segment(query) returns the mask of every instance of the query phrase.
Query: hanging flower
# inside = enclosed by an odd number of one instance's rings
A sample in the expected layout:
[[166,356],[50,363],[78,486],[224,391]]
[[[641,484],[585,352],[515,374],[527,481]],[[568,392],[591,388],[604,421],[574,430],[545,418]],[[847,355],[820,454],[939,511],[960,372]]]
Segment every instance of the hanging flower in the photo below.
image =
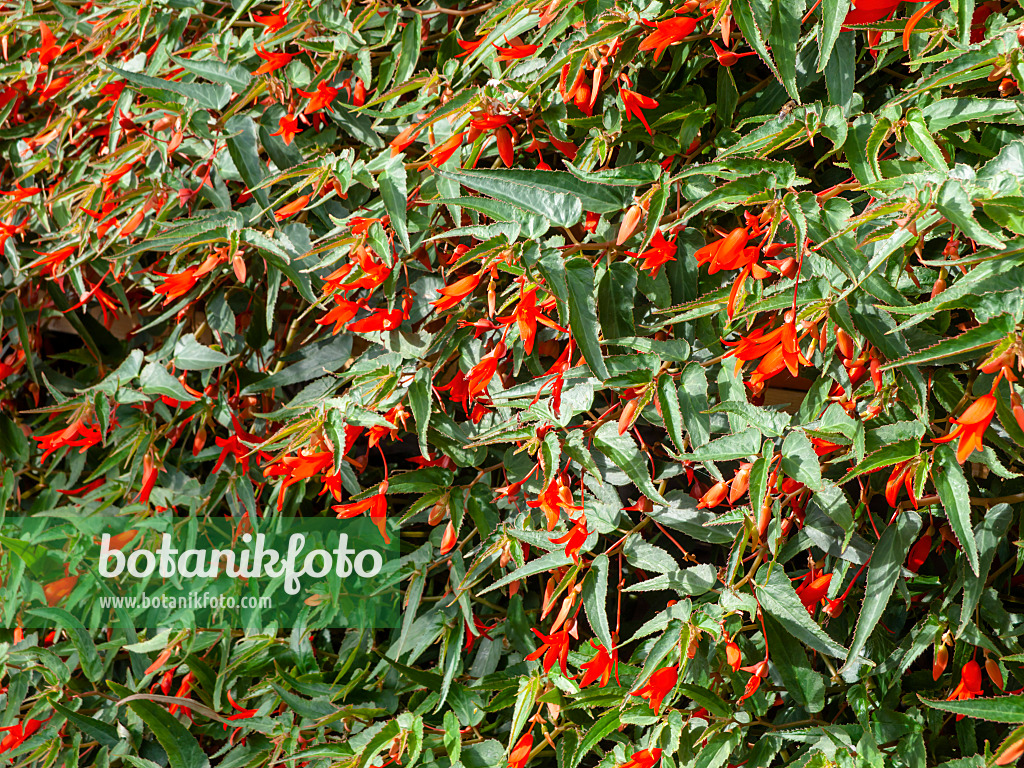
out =
[[994,415],[997,402],[996,397],[990,393],[979,398],[967,408],[961,417],[949,419],[956,427],[950,433],[942,437],[933,439],[933,443],[947,443],[959,438],[959,445],[957,451],[957,461],[962,464],[976,450],[982,450],[982,438]]
[[671,666],[659,670],[653,673],[647,684],[631,694],[646,699],[656,715],[660,713],[660,708],[664,699],[674,688],[678,680],[678,671],[676,666]]
[[526,660],[535,660],[543,657],[542,663],[545,673],[549,672],[554,663],[558,661],[563,676],[567,676],[567,665],[570,637],[568,630],[562,630],[546,636],[534,628],[533,632],[542,642],[542,646],[527,656]]
[[600,680],[600,687],[605,687],[608,683],[613,672],[618,682],[617,657],[617,650],[608,651],[603,644],[591,640],[589,645],[597,651],[591,660],[580,665],[581,669],[585,672],[579,684],[582,689]]

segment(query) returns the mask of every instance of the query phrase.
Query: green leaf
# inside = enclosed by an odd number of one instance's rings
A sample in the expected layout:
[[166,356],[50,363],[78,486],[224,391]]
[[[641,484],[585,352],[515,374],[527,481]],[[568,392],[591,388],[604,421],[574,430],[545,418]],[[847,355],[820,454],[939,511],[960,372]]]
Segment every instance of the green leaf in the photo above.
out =
[[422,15],[414,14],[406,23],[402,33],[398,64],[395,71],[395,83],[400,84],[407,83],[414,73],[420,56],[423,26]]
[[[184,83],[156,78],[145,75],[124,70],[111,66],[110,69],[131,84],[139,87],[171,93],[184,97],[194,102],[199,108],[218,111],[223,109],[231,99],[232,91],[230,85],[211,85],[192,82]],[[171,97],[170,101],[177,101]]]
[[103,676],[103,666],[98,654],[92,637],[80,620],[68,611],[58,607],[41,607],[32,609],[30,613],[44,618],[58,626],[64,628],[79,655],[81,670],[91,682],[98,682]]
[[612,709],[586,730],[583,738],[566,768],[576,768],[589,751],[597,746],[599,742],[620,727],[620,714],[618,709]]
[[911,108],[906,115],[905,133],[909,142],[921,155],[923,160],[937,170],[943,173],[948,172],[948,165],[945,160],[940,149],[929,131],[923,112],[918,108]]
[[970,502],[968,485],[962,467],[957,461],[955,450],[948,444],[942,444],[935,449],[934,462],[931,475],[938,495],[951,527],[966,556],[972,572],[977,576],[981,574],[978,551],[971,524]]
[[956,179],[949,179],[940,188],[935,200],[935,206],[950,222],[961,230],[966,236],[982,245],[998,248],[1004,248],[1004,242],[981,226],[974,217],[974,210],[972,202],[965,190],[963,182]]
[[708,382],[703,366],[697,363],[690,363],[682,370],[677,391],[682,412],[682,418],[692,446],[699,447],[707,444],[710,439],[710,418],[706,412],[708,404]]
[[[389,159],[378,179],[382,198],[392,226],[406,252],[410,251],[411,247],[407,223],[407,175],[403,160],[403,155],[399,154]],[[407,30],[414,25],[410,22],[407,26]],[[420,20],[418,14],[415,19]]]
[[771,47],[782,83],[791,98],[800,104],[800,99],[796,84],[797,64],[802,18],[804,11],[804,0],[771,0],[772,18],[771,32],[769,36]]
[[154,362],[148,362],[139,375],[140,385],[144,393],[154,395],[164,395],[174,399],[190,402],[194,399],[184,388],[180,381],[170,374],[164,366]]
[[629,433],[619,434],[616,423],[607,422],[598,429],[593,438],[593,445],[619,467],[640,490],[643,494],[656,503],[663,504],[668,503],[661,495],[651,480],[646,460]]
[[592,560],[586,576],[583,582],[581,596],[584,609],[589,623],[594,633],[606,649],[610,650],[614,647],[607,615],[607,590],[609,563],[607,555],[601,553]]
[[680,455],[680,459],[695,461],[726,461],[749,457],[759,453],[761,446],[761,434],[758,429],[751,427],[740,432],[730,433],[711,441],[694,452]]
[[585,259],[577,257],[568,260],[564,263],[568,294],[569,325],[574,339],[589,367],[596,377],[602,380],[607,379],[609,374],[605,364],[598,335],[598,325],[594,305],[594,267]]
[[911,510],[904,510],[883,532],[872,553],[867,574],[867,583],[862,606],[844,669],[860,663],[859,657],[883,613],[895,587],[910,548],[921,526],[921,517]]
[[832,49],[840,35],[842,24],[851,6],[851,0],[822,0],[819,8],[822,24],[821,40],[819,48],[819,59],[817,71],[823,72],[830,59]]
[[932,700],[919,697],[921,702],[927,706],[932,708],[973,718],[1001,723],[1024,723],[1024,694],[991,697],[980,697],[964,700]]
[[801,602],[790,581],[779,564],[766,564],[759,570],[755,587],[756,594],[761,607],[778,621],[793,638],[819,652],[838,658],[845,658],[848,654],[847,649],[830,637],[811,617]]
[[488,197],[514,205],[532,213],[539,214],[557,226],[570,228],[582,218],[584,209],[580,197],[564,190],[559,181],[564,178],[568,184],[580,185],[579,181],[564,172],[553,178],[548,174],[560,174],[553,171],[490,170],[455,171],[435,169],[436,174],[455,181]]
[[757,18],[753,6],[753,0],[737,0],[730,5],[735,20],[746,41],[768,67],[774,76],[782,83],[783,79],[767,47],[762,25]]
[[932,364],[938,361],[958,358],[967,355],[972,355],[993,345],[1002,340],[1013,331],[1015,324],[1011,315],[999,315],[982,324],[951,338],[946,338],[928,348],[882,366],[881,371],[912,365]]
[[248,88],[252,80],[251,74],[243,66],[227,64],[209,59],[201,60],[171,56],[172,60],[179,66],[197,76],[218,84],[223,83],[231,87],[234,92],[239,93]]
[[421,455],[427,459],[430,454],[430,445],[428,439],[428,431],[432,407],[431,386],[432,382],[430,368],[424,367],[417,371],[413,381],[409,387],[409,403],[415,422]]
[[115,727],[107,723],[85,715],[70,709],[56,701],[51,701],[51,706],[82,732],[102,745],[111,748],[120,744],[122,740]]
[[821,490],[822,485],[821,468],[819,459],[810,440],[804,432],[799,430],[794,430],[783,440],[781,466],[786,475],[805,485],[813,491]]
[[166,752],[170,768],[209,768],[210,764],[209,759],[192,734],[174,717],[165,709],[154,702],[136,699],[126,703],[146,725]]
[[511,727],[508,744],[507,752],[511,752],[533,710],[541,685],[541,678],[535,675],[521,677],[516,698],[516,702],[513,712]]
[[779,674],[785,690],[797,704],[813,714],[823,710],[825,702],[825,683],[822,675],[812,669],[802,645],[792,641],[790,636],[775,619],[770,616],[764,616],[767,644],[771,659]]
[[685,452],[683,433],[683,417],[677,390],[674,380],[669,375],[661,375],[656,382],[656,391],[662,416],[668,433],[679,452]]
[[1005,538],[1007,530],[1014,516],[1012,508],[1007,504],[998,504],[987,511],[983,519],[975,528],[974,535],[979,553],[979,569],[977,574],[968,573],[965,580],[963,600],[960,616],[960,622],[956,635],[958,639],[969,624],[982,595],[999,545]]
[[218,351],[199,343],[193,334],[189,333],[181,337],[175,345],[174,354],[174,362],[176,366],[185,370],[208,370],[220,367],[231,361],[235,356],[228,356]]

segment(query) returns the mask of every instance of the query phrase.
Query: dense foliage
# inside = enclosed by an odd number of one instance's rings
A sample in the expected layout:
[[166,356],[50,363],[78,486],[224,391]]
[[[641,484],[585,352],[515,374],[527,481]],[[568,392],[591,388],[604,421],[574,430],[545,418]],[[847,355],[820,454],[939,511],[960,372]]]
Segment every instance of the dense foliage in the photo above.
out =
[[[401,528],[403,618],[396,629],[243,632],[83,630],[100,590],[66,553],[42,590],[21,590],[21,573],[39,563],[4,538],[0,646],[0,758],[41,765],[302,766],[834,766],[1012,765],[1024,750],[1024,657],[1021,598],[1024,420],[1019,379],[1024,363],[1024,132],[1021,9],[1005,0],[914,3],[882,0],[689,0],[509,0],[390,3],[55,0],[5,3],[0,25],[0,511],[83,520],[95,515],[387,517]],[[27,616],[45,617],[54,631],[31,629]]]

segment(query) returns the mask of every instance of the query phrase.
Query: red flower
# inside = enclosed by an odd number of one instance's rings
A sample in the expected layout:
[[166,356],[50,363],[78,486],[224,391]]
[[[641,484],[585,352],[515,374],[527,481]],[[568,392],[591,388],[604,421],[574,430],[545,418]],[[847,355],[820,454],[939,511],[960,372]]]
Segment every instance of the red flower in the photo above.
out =
[[747,56],[756,55],[756,52],[751,51],[740,54],[722,48],[712,39],[711,44],[715,52],[717,58],[720,65],[727,68],[732,66],[741,58]]
[[283,52],[267,52],[266,49],[256,45],[254,49],[258,57],[264,60],[265,63],[252,73],[255,75],[268,74],[284,67],[290,62],[294,55]]
[[655,24],[655,31],[646,36],[641,42],[639,47],[640,51],[654,50],[654,62],[657,63],[666,48],[679,42],[694,32],[697,24],[697,19],[683,16],[677,16]]
[[196,267],[190,267],[182,272],[173,274],[154,272],[154,274],[164,278],[163,283],[155,289],[155,293],[164,294],[165,298],[163,304],[165,305],[189,292],[197,284]]
[[452,284],[438,289],[438,293],[443,297],[431,303],[439,313],[460,304],[466,296],[473,292],[479,284],[481,277],[477,274],[461,278]]
[[466,132],[458,132],[441,144],[434,147],[428,152],[429,160],[421,165],[420,169],[429,166],[436,167],[443,164],[459,149],[463,142]]
[[387,499],[386,495],[388,484],[387,479],[381,483],[377,493],[363,500],[340,505],[333,505],[332,509],[336,511],[338,518],[353,518],[367,511],[371,520],[378,528],[385,542],[389,544],[390,538],[386,532]]
[[535,502],[526,501],[529,507],[540,508],[545,515],[548,531],[552,531],[557,523],[561,509],[577,511],[582,510],[582,506],[575,506],[571,491],[561,475],[556,475],[547,485]]
[[948,434],[932,441],[936,443],[946,443],[959,438],[959,444],[957,452],[957,461],[962,464],[976,450],[982,450],[982,438],[994,415],[997,402],[995,396],[990,393],[981,397],[969,406],[961,417],[949,419],[957,427]]
[[44,68],[51,62],[64,52],[79,45],[79,41],[69,42],[60,47],[56,42],[56,37],[45,22],[40,22],[40,46],[28,50],[26,54],[39,53],[39,64]]
[[648,700],[651,707],[656,715],[659,714],[661,705],[664,699],[674,688],[678,680],[678,671],[676,665],[658,670],[652,675],[647,684],[631,694]]
[[29,718],[23,722],[10,726],[0,727],[0,731],[6,731],[8,732],[0,742],[0,753],[11,751],[22,745],[29,737],[39,730],[41,726],[49,720],[40,720]]
[[77,584],[79,579],[78,575],[68,575],[47,584],[43,587],[44,596],[48,605],[52,607],[55,606],[68,596]]
[[380,308],[373,311],[368,317],[349,323],[348,330],[357,333],[384,332],[397,329],[406,317],[401,308],[389,311],[385,308]]
[[410,145],[414,142],[416,138],[422,130],[417,123],[406,128],[388,143],[391,148],[391,156],[393,157],[405,150]]
[[735,672],[740,669],[742,662],[742,656],[739,647],[735,642],[730,640],[726,644],[726,659],[727,663],[732,669]]
[[724,481],[719,481],[708,490],[701,498],[697,506],[698,509],[713,508],[719,504],[726,498],[729,487],[728,483]]
[[475,41],[470,41],[456,40],[456,42],[463,51],[463,53],[456,55],[456,58],[467,56],[477,49],[482,44],[483,39]]
[[159,470],[151,453],[147,452],[143,459],[142,483],[139,495],[136,499],[138,503],[147,504],[151,493],[155,485],[159,472]]
[[298,127],[297,118],[294,114],[288,113],[279,119],[279,127],[278,131],[271,133],[270,136],[280,136],[287,147],[301,131]]
[[535,53],[540,47],[539,45],[532,45],[518,44],[505,47],[495,45],[496,50],[500,53],[495,57],[495,61],[511,61],[529,57]]
[[321,81],[317,86],[317,91],[305,91],[301,89],[296,89],[300,95],[310,100],[303,111],[303,114],[311,114],[329,106],[329,105],[342,89],[330,86],[326,81]]
[[[930,554],[933,540],[930,532],[926,532],[910,549],[907,560],[906,567],[914,573],[918,573]],[[935,530],[930,527],[929,531]]]
[[585,515],[581,514],[579,518],[573,521],[573,525],[568,532],[559,537],[548,539],[553,544],[565,544],[565,555],[572,558],[574,562],[579,562],[579,551],[585,542],[589,534]]
[[857,24],[868,24],[880,21],[893,14],[902,0],[854,0],[844,20],[844,25]]
[[[947,700],[969,700],[982,694],[982,690],[981,686],[982,680],[981,667],[976,661],[971,660],[964,665],[961,671],[961,678],[959,683],[947,698]],[[964,715],[958,713],[957,720],[962,719]]]
[[649,270],[652,278],[656,278],[660,269],[665,263],[677,260],[675,255],[677,249],[675,240],[667,241],[659,228],[651,240],[649,249],[642,253],[626,252],[627,255],[642,259],[641,268]]
[[64,429],[60,431],[41,436],[33,436],[32,439],[37,441],[43,452],[40,462],[44,462],[51,453],[63,447],[78,447],[82,453],[88,448],[99,443],[103,437],[98,426],[93,423],[93,417],[87,417],[84,412],[79,412],[69,425]]
[[625,88],[620,88],[620,93],[628,122],[634,114],[640,120],[649,134],[653,136],[653,132],[643,114],[642,109],[649,109],[658,107],[659,103],[654,99]]
[[802,584],[796,591],[802,603],[809,613],[813,615],[815,608],[818,604],[826,595],[832,578],[832,574],[824,574]]
[[505,345],[499,341],[497,345],[476,364],[471,368],[467,377],[467,388],[469,397],[473,398],[486,391],[489,384],[497,370],[497,366],[505,353]]
[[533,738],[532,733],[528,731],[517,742],[510,754],[508,764],[508,768],[524,768],[529,759],[530,754],[533,746]]
[[283,456],[275,460],[264,472],[267,477],[284,477],[278,496],[278,509],[282,510],[286,489],[291,485],[310,478],[329,469],[333,468],[334,462],[333,452],[328,451],[312,452],[300,449],[294,456]]
[[594,657],[588,662],[581,664],[580,668],[585,672],[579,684],[582,689],[593,683],[600,680],[600,687],[605,687],[608,683],[613,672],[618,683],[617,658],[617,650],[613,649],[610,653],[601,643],[595,643],[592,639],[589,644],[597,651]]
[[742,227],[732,230],[725,238],[709,243],[696,251],[695,257],[699,265],[709,264],[709,274],[714,274],[723,269],[727,270],[740,269],[747,265],[751,260],[756,260],[758,252],[755,248],[752,254],[745,250],[750,234],[748,229]]
[[360,302],[347,300],[334,294],[333,298],[337,306],[330,310],[322,317],[314,321],[318,324],[325,325],[336,324],[331,335],[335,335],[342,330],[343,326],[355,317],[361,305]]
[[302,211],[309,202],[311,197],[308,193],[300,196],[295,200],[274,211],[275,220],[279,221],[288,218]]
[[737,700],[737,705],[754,694],[758,689],[763,678],[767,676],[768,670],[768,661],[766,659],[758,663],[747,667],[741,667],[742,670],[751,673],[751,677],[748,681],[745,687],[744,694]]
[[283,28],[288,23],[288,12],[285,10],[277,14],[259,15],[253,13],[252,17],[255,22],[265,27],[267,32],[276,32]]
[[549,672],[557,659],[563,676],[567,676],[567,661],[570,637],[567,629],[546,636],[534,628],[533,632],[542,642],[542,646],[525,658],[529,660],[535,660],[543,656],[543,665],[545,672]]
[[660,759],[663,750],[659,748],[641,750],[633,754],[629,761],[620,765],[619,768],[652,768]]

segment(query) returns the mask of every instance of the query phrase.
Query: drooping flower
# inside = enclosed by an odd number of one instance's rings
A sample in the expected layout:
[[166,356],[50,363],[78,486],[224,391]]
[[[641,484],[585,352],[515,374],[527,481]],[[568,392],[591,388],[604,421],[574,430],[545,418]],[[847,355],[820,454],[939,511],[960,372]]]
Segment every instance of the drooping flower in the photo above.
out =
[[677,248],[675,238],[671,242],[665,238],[659,228],[651,240],[649,249],[641,253],[626,251],[627,255],[642,259],[641,268],[650,271],[652,278],[656,278],[661,267],[666,263],[676,260],[676,255]]
[[309,114],[317,112],[324,108],[329,106],[341,89],[336,87],[331,86],[325,81],[321,81],[317,86],[316,91],[305,91],[301,89],[296,89],[299,95],[309,99],[309,100],[302,114]]
[[665,21],[656,23],[655,30],[646,36],[639,45],[639,51],[654,50],[654,62],[657,63],[664,51],[670,46],[679,43],[684,38],[693,33],[698,22],[695,18],[683,16],[675,16]]
[[43,588],[44,596],[48,605],[52,607],[55,606],[68,596],[77,584],[79,579],[78,575],[68,575],[46,584]]
[[288,23],[288,11],[283,9],[280,13],[263,15],[252,14],[253,21],[265,27],[266,31],[271,33],[279,31]]
[[620,765],[619,768],[652,768],[660,759],[663,750],[660,748],[646,749],[634,753],[628,761]]
[[763,678],[767,676],[768,672],[768,661],[765,659],[753,665],[739,668],[752,674],[745,687],[744,692],[737,701],[737,704],[741,703],[746,699],[753,695],[758,689]]
[[94,423],[94,417],[84,411],[80,411],[65,429],[45,435],[32,437],[43,451],[40,463],[45,462],[49,455],[63,447],[78,447],[80,453],[101,441],[103,436],[98,425]]
[[275,219],[278,221],[288,218],[302,211],[310,201],[310,194],[303,194],[293,201],[282,206],[274,212]]
[[743,53],[739,53],[721,48],[713,39],[711,43],[718,61],[721,66],[728,68],[733,66],[740,58],[753,55],[757,55],[755,51],[750,51]]
[[995,396],[990,393],[982,396],[969,406],[962,416],[949,419],[957,427],[945,436],[933,439],[933,443],[947,443],[959,438],[959,443],[957,451],[957,461],[962,464],[976,450],[982,450],[982,438],[994,415],[997,402]]
[[585,672],[579,684],[582,689],[595,682],[600,681],[599,687],[605,687],[608,683],[613,672],[618,680],[617,659],[617,650],[608,651],[603,644],[591,640],[589,645],[597,651],[590,661],[580,664],[580,668]]
[[532,732],[528,731],[520,737],[510,754],[508,762],[508,768],[524,768],[528,761],[533,745],[533,739]]
[[532,56],[541,46],[533,44],[517,44],[504,47],[495,45],[496,50],[498,51],[499,55],[495,57],[495,61],[513,61]]
[[467,133],[463,131],[455,134],[442,143],[432,148],[428,153],[429,159],[419,167],[421,169],[429,166],[436,167],[442,165],[460,148]]
[[644,109],[651,109],[659,107],[659,102],[650,97],[642,95],[634,91],[620,86],[620,92],[626,116],[629,122],[634,114],[644,126],[649,135],[653,135],[653,131],[647,121],[642,111]]
[[660,713],[660,708],[665,698],[674,688],[678,680],[678,671],[676,666],[670,666],[659,670],[653,673],[647,684],[631,694],[646,699],[656,715]]
[[[969,700],[982,694],[982,677],[980,665],[973,659],[965,664],[961,671],[961,678],[958,684],[947,698],[947,700]],[[957,714],[957,720],[963,719],[964,715]]]
[[578,563],[580,549],[586,541],[589,534],[587,527],[586,515],[581,514],[574,522],[569,531],[561,536],[549,539],[552,544],[565,544],[565,555],[573,559],[574,562]]
[[333,505],[332,509],[337,513],[337,518],[353,518],[367,511],[371,520],[378,528],[386,544],[391,541],[386,531],[386,524],[387,502],[386,494],[389,482],[385,480],[381,484],[377,493],[362,500],[339,505]]
[[567,676],[567,665],[570,637],[568,629],[546,635],[534,628],[533,632],[542,642],[542,646],[527,656],[526,660],[535,660],[543,656],[542,667],[548,672],[557,660],[563,675]]
[[738,644],[731,640],[725,644],[726,656],[726,662],[732,669],[735,672],[740,669],[742,662],[742,656]]
[[254,50],[258,57],[265,62],[258,69],[253,72],[254,77],[256,75],[268,74],[284,67],[294,58],[294,54],[289,54],[285,52],[269,52],[259,46],[255,46]]
[[278,123],[279,129],[269,135],[274,136],[280,136],[286,146],[291,144],[295,136],[302,132],[298,127],[298,121],[295,115],[288,113],[280,117]]
[[22,745],[27,739],[41,728],[49,719],[43,720],[28,718],[28,719],[10,726],[0,727],[0,731],[7,731],[7,733],[0,742],[0,753],[11,751]]
[[558,520],[561,510],[581,511],[583,507],[575,505],[571,491],[561,474],[557,474],[544,488],[535,501],[527,501],[527,505],[533,508],[539,508],[545,515],[548,531],[553,530]]
[[355,317],[362,303],[358,301],[347,300],[335,294],[333,297],[336,306],[330,310],[322,317],[315,320],[318,325],[328,325],[335,324],[331,335],[337,335],[347,323]]
[[708,264],[710,275],[722,270],[740,269],[747,265],[752,255],[755,260],[758,253],[755,248],[754,254],[745,253],[745,248],[750,236],[750,231],[744,227],[739,227],[734,229],[725,237],[707,244],[695,252],[695,257],[699,265]]
[[443,297],[431,303],[437,312],[442,312],[458,305],[479,285],[480,279],[479,273],[461,278],[450,285],[440,288],[437,292]]
[[813,615],[814,610],[819,603],[826,595],[832,578],[832,573],[820,575],[813,579],[801,585],[795,590],[802,603],[809,613]]
[[282,510],[286,489],[291,485],[310,478],[334,467],[334,457],[332,451],[313,451],[306,449],[300,449],[292,456],[284,455],[275,460],[265,469],[264,474],[268,477],[280,477],[284,478],[279,491],[278,502],[278,509]]

